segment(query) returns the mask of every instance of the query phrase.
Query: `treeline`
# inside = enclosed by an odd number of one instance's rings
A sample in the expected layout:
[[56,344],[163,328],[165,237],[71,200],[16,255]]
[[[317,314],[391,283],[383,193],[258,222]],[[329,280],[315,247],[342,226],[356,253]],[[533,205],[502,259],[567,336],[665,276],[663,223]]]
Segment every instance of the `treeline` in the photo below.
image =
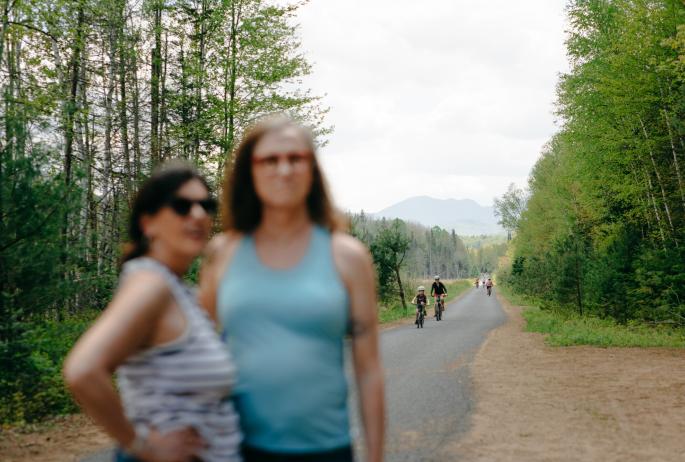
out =
[[459,236],[452,230],[451,232],[438,227],[428,228],[421,225],[401,220],[376,219],[363,213],[350,216],[351,232],[368,246],[371,251],[376,267],[381,299],[388,301],[398,297],[404,299],[404,291],[413,295],[414,287],[403,287],[402,277],[414,280],[432,279],[437,274],[444,279],[459,279],[473,277],[493,271],[498,265],[507,248],[506,242],[492,242],[489,236],[469,237],[471,246],[467,247]]
[[[544,298],[550,303],[625,322],[632,319],[685,326],[685,4],[679,0],[573,0],[568,7],[570,31],[566,45],[572,69],[559,81],[557,110],[563,124],[561,130],[550,140],[530,176],[528,203],[514,221],[515,235],[511,266],[500,275],[521,292]],[[522,194],[514,188],[500,201],[501,216],[511,217]]]
[[[29,419],[70,406],[50,384],[59,380],[59,366],[65,345],[51,347],[40,340],[42,327],[79,317],[88,318],[87,310],[103,308],[116,281],[118,261],[127,225],[129,206],[139,184],[158,163],[170,158],[184,158],[198,166],[215,186],[220,183],[223,169],[246,126],[262,115],[283,110],[312,127],[322,143],[328,130],[323,119],[326,111],[299,81],[311,69],[300,50],[294,18],[299,2],[257,0],[0,0],[0,301],[0,421]],[[24,397],[35,397],[44,389],[55,391],[54,397],[33,408],[23,407]]]

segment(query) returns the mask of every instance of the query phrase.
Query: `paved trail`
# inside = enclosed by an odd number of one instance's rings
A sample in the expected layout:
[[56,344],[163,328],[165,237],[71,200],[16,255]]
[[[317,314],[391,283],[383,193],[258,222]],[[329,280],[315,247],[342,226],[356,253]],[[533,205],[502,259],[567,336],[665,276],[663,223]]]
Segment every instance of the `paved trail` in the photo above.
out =
[[[384,331],[381,336],[381,346],[384,366],[386,373],[386,395],[388,415],[387,444],[386,462],[425,462],[452,461],[454,457],[444,453],[445,446],[457,439],[469,427],[469,414],[473,403],[471,393],[469,374],[469,365],[475,353],[489,331],[504,322],[505,316],[494,294],[488,298],[483,289],[472,288],[458,300],[448,305],[442,321],[438,322],[431,317],[427,318],[423,329],[416,329],[414,325],[401,326]],[[112,460],[110,452],[103,452],[87,458],[82,462],[103,462]],[[353,433],[360,434],[357,415],[353,419]]]
[[431,317],[427,318],[423,329],[418,329],[413,325],[403,326],[383,332],[381,339],[383,362],[386,373],[386,394],[388,418],[386,462],[409,462],[451,460],[455,458],[443,454],[445,445],[456,440],[469,427],[469,413],[473,404],[469,376],[469,365],[488,332],[505,321],[505,316],[494,294],[488,297],[483,289],[472,288],[458,300],[448,305],[442,321],[437,322]]

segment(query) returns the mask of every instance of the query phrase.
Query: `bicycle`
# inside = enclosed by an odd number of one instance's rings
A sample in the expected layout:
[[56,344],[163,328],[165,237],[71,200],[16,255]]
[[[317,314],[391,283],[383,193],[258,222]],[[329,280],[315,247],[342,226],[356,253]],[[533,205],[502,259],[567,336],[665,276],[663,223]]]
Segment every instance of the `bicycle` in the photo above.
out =
[[421,304],[419,305],[418,306],[418,310],[417,317],[415,323],[417,326],[417,328],[423,328],[425,315],[425,305]]
[[440,295],[436,297],[435,304],[435,316],[437,321],[440,321],[442,318],[442,314],[444,311],[444,295],[440,296]]

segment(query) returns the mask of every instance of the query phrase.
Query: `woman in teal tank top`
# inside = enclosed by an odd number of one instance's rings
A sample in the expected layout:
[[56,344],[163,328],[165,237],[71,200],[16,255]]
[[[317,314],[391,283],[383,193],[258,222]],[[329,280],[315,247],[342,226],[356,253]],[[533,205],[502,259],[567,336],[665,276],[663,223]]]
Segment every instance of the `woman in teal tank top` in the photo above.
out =
[[234,399],[244,434],[243,456],[246,462],[293,461],[347,462],[353,459],[347,407],[348,396],[344,365],[344,338],[350,334],[353,363],[365,435],[367,461],[382,461],[384,424],[384,401],[383,376],[379,358],[376,310],[375,279],[371,258],[363,245],[342,231],[316,159],[311,134],[287,119],[271,119],[256,126],[245,135],[234,156],[235,162],[227,168],[224,190],[224,231],[211,242],[201,275],[200,301],[221,325],[223,336],[231,350],[238,370]]

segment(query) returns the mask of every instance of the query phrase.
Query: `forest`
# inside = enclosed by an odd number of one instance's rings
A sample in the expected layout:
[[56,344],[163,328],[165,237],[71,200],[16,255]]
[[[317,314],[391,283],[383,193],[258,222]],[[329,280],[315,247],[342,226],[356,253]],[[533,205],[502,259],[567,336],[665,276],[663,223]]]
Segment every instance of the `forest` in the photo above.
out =
[[0,265],[0,422],[29,420],[74,409],[61,386],[60,362],[75,338],[108,301],[116,280],[131,200],[141,181],[161,162],[172,157],[189,160],[204,173],[215,190],[222,179],[223,168],[246,126],[265,114],[283,111],[312,128],[320,145],[331,130],[324,119],[327,109],[300,81],[312,70],[301,50],[294,18],[300,4],[253,0],[2,0],[0,35]]
[[[48,415],[71,412],[76,408],[61,384],[61,362],[74,341],[106,305],[116,283],[130,205],[139,184],[160,163],[171,158],[183,158],[200,168],[217,194],[225,165],[246,127],[264,115],[282,111],[313,129],[318,145],[324,145],[333,128],[326,122],[327,107],[301,82],[312,70],[301,49],[295,16],[302,3],[255,0],[2,0],[0,39],[0,245],[0,422],[31,422]],[[465,277],[481,267],[493,267],[496,261],[481,249],[469,254],[457,236],[438,229],[430,230],[402,224],[402,236],[409,236],[406,259],[399,266],[402,275],[421,278],[438,271],[446,277]],[[385,277],[382,255],[388,256],[382,240],[375,240],[376,261],[384,299],[400,300],[395,279]],[[361,237],[370,245],[381,227],[361,219],[356,225]],[[426,260],[426,238],[431,242]],[[189,277],[196,277],[196,264]]]
[[[449,231],[436,226],[431,228],[398,219],[392,220],[374,218],[363,213],[349,216],[351,233],[367,245],[370,250],[376,265],[380,300],[389,304],[399,296],[404,304],[405,292],[413,296],[415,287],[404,287],[403,278],[413,281],[432,280],[435,274],[444,279],[457,279],[474,278],[483,274],[489,274],[497,268],[508,247],[506,243],[490,236],[476,236],[460,237],[453,230]],[[465,244],[464,239],[470,244]]]
[[513,187],[496,203],[503,225],[514,233],[508,264],[499,273],[499,278],[520,293],[534,296],[548,307],[556,307],[626,323],[630,321],[685,327],[685,109],[685,4],[677,0],[573,0],[568,6],[569,32],[566,44],[571,70],[560,77],[556,107],[561,129],[547,144],[529,179],[527,191]]

